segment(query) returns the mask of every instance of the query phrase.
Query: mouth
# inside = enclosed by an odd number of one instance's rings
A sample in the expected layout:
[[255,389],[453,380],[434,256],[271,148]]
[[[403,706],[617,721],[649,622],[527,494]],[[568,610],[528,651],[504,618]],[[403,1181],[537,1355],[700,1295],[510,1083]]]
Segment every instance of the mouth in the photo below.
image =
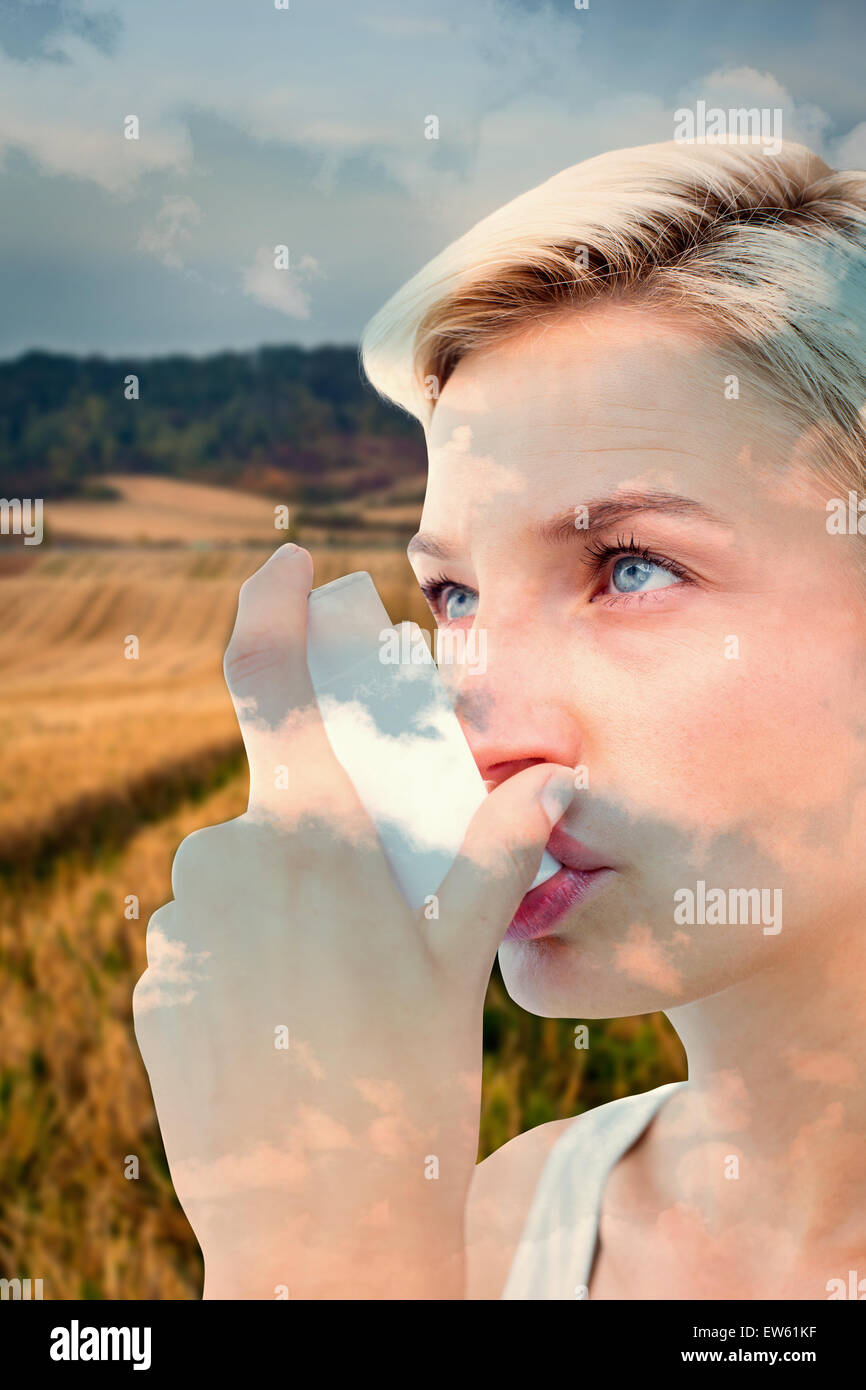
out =
[[526,941],[552,934],[560,921],[575,907],[583,902],[603,884],[614,871],[601,858],[557,826],[545,847],[564,866],[549,879],[525,895],[505,934],[504,940]]

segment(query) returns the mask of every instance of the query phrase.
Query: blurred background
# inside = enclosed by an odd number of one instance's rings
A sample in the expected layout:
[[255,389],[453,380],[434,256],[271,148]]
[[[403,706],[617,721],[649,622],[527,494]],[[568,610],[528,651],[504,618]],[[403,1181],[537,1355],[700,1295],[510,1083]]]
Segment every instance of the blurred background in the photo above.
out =
[[[674,109],[692,100],[783,109],[786,138],[801,138],[838,167],[866,166],[859,61],[862,15],[857,1],[675,4],[478,0],[469,13],[454,0],[263,4],[237,0],[125,0],[122,7],[69,0],[0,0],[0,160],[4,213],[0,236],[0,497],[44,499],[44,540],[0,535],[0,1277],[43,1278],[45,1298],[194,1299],[201,1295],[200,1253],[174,1195],[131,1019],[131,989],[143,969],[147,917],[170,896],[170,864],[179,841],[194,828],[239,814],[246,807],[247,769],[220,668],[241,582],[287,537],[312,550],[318,585],[353,569],[370,571],[393,620],[431,621],[404,554],[424,499],[425,456],[420,426],[378,400],[361,379],[356,346],[365,321],[411,273],[478,218],[567,165],[612,147],[672,138]],[[589,1022],[589,1047],[575,1047],[575,1020],[538,1019],[514,1006],[494,973],[485,1008],[482,1157],[525,1129],[685,1076],[683,1050],[663,1015]],[[288,508],[289,530],[274,530],[275,506]],[[124,1177],[127,1155],[139,1157],[139,1179]],[[125,659],[128,637],[138,637],[139,659]],[[273,251],[283,244],[289,264],[278,271]]]

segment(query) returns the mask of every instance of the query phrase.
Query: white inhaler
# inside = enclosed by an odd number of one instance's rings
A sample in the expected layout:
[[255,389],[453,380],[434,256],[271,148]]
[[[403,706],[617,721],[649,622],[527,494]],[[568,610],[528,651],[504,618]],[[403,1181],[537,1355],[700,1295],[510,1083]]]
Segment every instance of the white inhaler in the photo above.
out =
[[[324,725],[335,755],[349,775],[373,823],[395,879],[412,909],[420,907],[435,893],[456,858],[472,816],[488,793],[421,630],[413,623],[392,624],[369,573],[356,571],[312,590],[308,602],[308,666]],[[562,865],[545,850],[532,888],[549,879]],[[414,659],[394,659],[397,651],[414,654]]]

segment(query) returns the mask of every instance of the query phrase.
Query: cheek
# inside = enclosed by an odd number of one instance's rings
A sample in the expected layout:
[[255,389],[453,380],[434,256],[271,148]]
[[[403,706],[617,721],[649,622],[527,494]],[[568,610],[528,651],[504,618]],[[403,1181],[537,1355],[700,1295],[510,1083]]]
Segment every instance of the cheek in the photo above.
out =
[[760,632],[741,632],[738,650],[723,632],[710,644],[667,645],[663,661],[626,685],[640,690],[640,699],[607,698],[605,721],[597,730],[598,757],[603,761],[609,790],[634,813],[676,824],[699,838],[728,834],[747,825],[759,848],[777,858],[781,849],[846,836],[853,809],[866,785],[866,719],[857,712],[866,708],[859,652],[819,631],[800,636],[787,630],[774,632],[764,624]]

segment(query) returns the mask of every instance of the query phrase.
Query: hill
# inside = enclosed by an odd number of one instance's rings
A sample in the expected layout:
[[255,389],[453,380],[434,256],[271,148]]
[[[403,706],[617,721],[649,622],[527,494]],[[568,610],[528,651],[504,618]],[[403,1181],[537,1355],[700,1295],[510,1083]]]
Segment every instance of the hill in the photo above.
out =
[[[371,493],[396,504],[420,499],[425,463],[422,432],[416,421],[381,401],[361,375],[356,347],[327,346],[309,350],[289,345],[198,357],[183,355],[148,358],[81,357],[35,350],[0,365],[0,496],[110,497],[109,475],[150,475],[235,487],[326,510],[350,499],[353,505]],[[138,398],[127,399],[133,376]]]

